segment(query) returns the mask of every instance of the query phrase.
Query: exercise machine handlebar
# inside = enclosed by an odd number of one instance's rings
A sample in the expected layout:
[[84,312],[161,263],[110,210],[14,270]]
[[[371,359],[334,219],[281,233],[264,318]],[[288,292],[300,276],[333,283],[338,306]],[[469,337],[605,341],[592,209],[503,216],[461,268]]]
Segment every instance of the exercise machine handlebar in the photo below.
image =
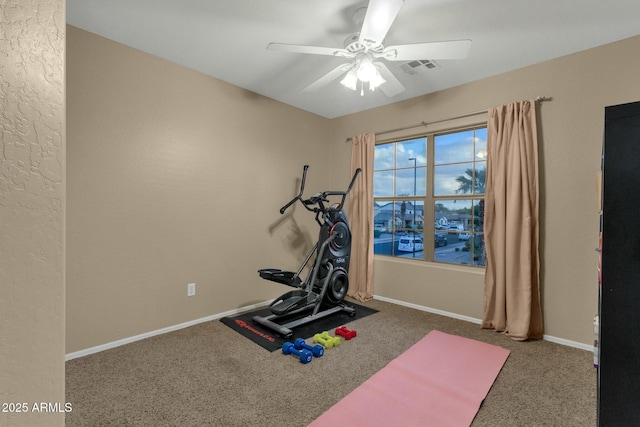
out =
[[302,197],[304,190],[307,171],[309,167],[309,165],[304,165],[303,169],[303,173],[301,182],[301,186],[299,194],[290,201],[280,209],[280,214],[284,214],[287,209],[293,204],[297,201],[302,199]]
[[[284,214],[287,209],[297,201],[300,200],[305,208],[310,211],[318,212],[319,211],[324,211],[325,209],[321,202],[328,202],[327,196],[342,196],[340,203],[335,207],[336,211],[341,209],[345,201],[346,197],[350,192],[358,176],[362,171],[361,167],[356,170],[346,191],[327,191],[315,194],[308,199],[304,200],[302,198],[304,190],[306,178],[306,174],[309,166],[305,165],[303,169],[303,174],[301,182],[301,186],[299,194],[280,209],[280,213]],[[320,209],[316,208],[310,208],[309,206],[315,205],[320,203]]]

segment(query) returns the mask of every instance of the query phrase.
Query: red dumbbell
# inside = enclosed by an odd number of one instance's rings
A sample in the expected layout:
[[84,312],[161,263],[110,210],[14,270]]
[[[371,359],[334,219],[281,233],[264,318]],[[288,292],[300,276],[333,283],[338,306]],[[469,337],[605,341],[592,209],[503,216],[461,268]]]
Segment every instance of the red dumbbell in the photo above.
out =
[[335,335],[339,335],[343,337],[345,340],[349,340],[357,336],[357,334],[355,330],[350,330],[345,327],[346,326],[341,326],[335,330]]

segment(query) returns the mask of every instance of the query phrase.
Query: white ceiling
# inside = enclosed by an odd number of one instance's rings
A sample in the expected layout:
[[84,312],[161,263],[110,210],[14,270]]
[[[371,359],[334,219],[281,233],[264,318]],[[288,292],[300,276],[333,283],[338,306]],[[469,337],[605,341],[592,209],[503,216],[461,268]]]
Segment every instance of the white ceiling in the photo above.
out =
[[345,39],[360,29],[353,21],[354,10],[367,5],[367,0],[67,0],[67,22],[72,25],[198,71],[232,84],[328,118],[337,117],[437,91],[640,34],[640,0],[406,0],[385,40],[385,46],[423,42],[472,39],[471,51],[466,59],[437,61],[437,68],[412,76],[397,68],[401,63],[386,63],[407,90],[390,99],[379,90],[361,95],[340,85],[339,79],[317,92],[303,92],[304,88],[346,60],[337,57],[299,54],[266,50],[267,43],[274,42],[343,48]]

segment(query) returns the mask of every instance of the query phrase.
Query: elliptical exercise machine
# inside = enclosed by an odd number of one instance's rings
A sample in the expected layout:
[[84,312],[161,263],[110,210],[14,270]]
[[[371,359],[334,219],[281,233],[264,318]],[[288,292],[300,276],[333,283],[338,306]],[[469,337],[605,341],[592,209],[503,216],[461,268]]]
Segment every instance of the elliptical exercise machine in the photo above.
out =
[[[348,274],[351,245],[351,232],[343,207],[346,197],[350,192],[361,170],[357,169],[346,191],[327,191],[315,194],[307,199],[303,199],[306,175],[309,165],[304,165],[300,193],[279,210],[282,215],[289,207],[299,200],[307,210],[315,213],[315,220],[320,226],[318,241],[304,260],[297,272],[285,271],[278,269],[262,269],[257,272],[262,278],[290,286],[298,289],[286,293],[275,299],[268,307],[272,314],[267,316],[253,316],[254,321],[287,337],[291,336],[295,327],[315,321],[341,311],[346,311],[350,316],[355,316],[355,308],[342,303],[348,291]],[[305,280],[301,280],[300,275],[315,253],[316,255],[313,265]],[[340,202],[329,205],[328,196],[341,196]],[[300,318],[294,318],[296,314],[300,314],[310,310],[312,313]]]

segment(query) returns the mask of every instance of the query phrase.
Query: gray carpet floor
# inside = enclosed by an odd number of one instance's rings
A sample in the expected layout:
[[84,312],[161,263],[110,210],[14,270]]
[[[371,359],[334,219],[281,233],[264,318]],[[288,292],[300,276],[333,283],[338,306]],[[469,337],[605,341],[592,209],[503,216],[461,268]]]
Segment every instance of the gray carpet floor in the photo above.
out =
[[518,342],[496,332],[482,329],[476,324],[424,312],[377,300],[364,303],[380,312],[348,324],[348,328],[357,330],[358,336],[305,365],[293,357],[265,350],[218,321],[205,323],[66,362],[66,401],[73,404],[73,412],[66,414],[66,426],[305,426],[432,330],[458,335],[510,349],[511,353],[472,424],[476,427],[553,426],[596,426],[596,373],[591,352],[543,341]]

